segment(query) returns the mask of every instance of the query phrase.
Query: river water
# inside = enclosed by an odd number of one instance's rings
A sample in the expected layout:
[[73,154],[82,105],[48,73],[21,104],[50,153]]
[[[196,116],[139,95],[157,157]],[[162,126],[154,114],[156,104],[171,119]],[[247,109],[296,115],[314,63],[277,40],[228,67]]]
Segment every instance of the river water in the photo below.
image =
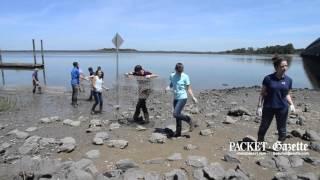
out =
[[[167,82],[170,73],[174,71],[174,67],[177,62],[182,62],[185,66],[185,71],[190,77],[192,85],[194,89],[213,89],[261,85],[264,76],[275,71],[272,64],[271,56],[267,55],[228,55],[206,54],[143,53],[121,53],[119,56],[119,71],[120,75],[133,70],[133,68],[136,64],[140,64],[145,69],[159,75],[162,82]],[[101,66],[105,74],[105,82],[110,87],[114,84],[116,77],[116,57],[115,53],[83,52],[47,52],[45,55],[45,74],[47,86],[61,86],[70,88],[70,72],[72,68],[72,61],[79,61],[80,67],[85,74],[88,74],[88,67],[93,67],[95,70],[97,66]],[[306,67],[302,58],[298,56],[291,56],[289,63],[289,69],[287,73],[293,80],[293,88],[318,88],[308,74]],[[12,70],[4,69],[1,74],[3,74],[2,81],[2,86],[31,85],[31,79],[32,71],[28,70]],[[31,52],[2,52],[2,58],[3,62],[24,62],[33,63],[33,56]],[[39,78],[42,83],[44,77],[42,71],[39,71]],[[38,63],[41,62],[41,57],[38,53],[37,58]]]

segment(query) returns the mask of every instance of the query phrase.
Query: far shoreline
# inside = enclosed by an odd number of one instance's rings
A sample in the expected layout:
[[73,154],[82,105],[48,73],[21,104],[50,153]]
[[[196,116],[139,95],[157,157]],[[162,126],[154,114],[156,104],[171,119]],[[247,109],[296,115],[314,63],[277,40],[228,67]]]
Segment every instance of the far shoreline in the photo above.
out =
[[[202,51],[176,51],[156,50],[145,50],[125,49],[119,49],[119,53],[131,53],[152,54],[194,54],[215,55],[235,55],[256,56],[272,56],[275,54],[266,54],[246,53],[228,53],[222,52]],[[102,50],[44,50],[44,53],[116,53],[116,49],[110,48],[112,49]],[[6,53],[31,53],[34,51],[30,50],[1,50],[2,52]],[[278,55],[285,56],[300,56],[300,54],[298,53],[294,53],[292,54],[280,54]],[[37,53],[41,53],[40,49],[35,51]]]

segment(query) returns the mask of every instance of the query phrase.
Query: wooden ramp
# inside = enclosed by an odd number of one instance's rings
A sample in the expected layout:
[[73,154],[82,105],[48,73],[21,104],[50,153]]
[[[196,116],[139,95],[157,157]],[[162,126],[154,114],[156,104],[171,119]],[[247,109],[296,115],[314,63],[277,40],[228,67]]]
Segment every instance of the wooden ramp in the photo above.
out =
[[39,64],[27,63],[1,63],[0,61],[0,68],[7,69],[32,69],[37,68],[41,69],[45,66],[43,64]]

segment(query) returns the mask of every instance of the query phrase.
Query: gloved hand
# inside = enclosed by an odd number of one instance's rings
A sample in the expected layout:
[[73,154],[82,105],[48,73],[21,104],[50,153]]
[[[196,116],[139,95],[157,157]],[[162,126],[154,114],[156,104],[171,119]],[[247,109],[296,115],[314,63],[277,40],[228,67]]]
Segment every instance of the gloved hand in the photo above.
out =
[[198,102],[197,98],[193,97],[192,98],[193,102],[197,104]]
[[261,117],[262,115],[262,107],[258,107],[256,113],[257,116]]
[[296,110],[295,109],[294,105],[292,103],[289,107],[290,112],[295,113]]

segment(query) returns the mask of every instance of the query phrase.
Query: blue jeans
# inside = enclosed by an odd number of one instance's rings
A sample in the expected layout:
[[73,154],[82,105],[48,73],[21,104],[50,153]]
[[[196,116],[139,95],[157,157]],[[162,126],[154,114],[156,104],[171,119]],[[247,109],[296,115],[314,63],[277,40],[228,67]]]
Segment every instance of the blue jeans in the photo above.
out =
[[99,111],[101,112],[102,110],[103,102],[102,93],[100,92],[93,91],[93,94],[95,102],[93,105],[91,110],[94,111],[95,111],[95,107],[99,104],[99,109],[100,107]]
[[181,136],[182,125],[182,121],[184,121],[188,123],[190,123],[190,118],[187,116],[182,114],[181,112],[183,109],[187,101],[187,99],[175,99],[173,102],[174,110],[173,115],[176,119],[176,134],[177,136]]
[[264,138],[267,131],[272,121],[274,116],[275,116],[277,125],[278,135],[278,140],[280,141],[284,141],[286,138],[286,127],[288,115],[288,107],[279,109],[277,108],[268,108],[264,107],[262,113],[262,118],[258,133],[258,141],[264,141]]

